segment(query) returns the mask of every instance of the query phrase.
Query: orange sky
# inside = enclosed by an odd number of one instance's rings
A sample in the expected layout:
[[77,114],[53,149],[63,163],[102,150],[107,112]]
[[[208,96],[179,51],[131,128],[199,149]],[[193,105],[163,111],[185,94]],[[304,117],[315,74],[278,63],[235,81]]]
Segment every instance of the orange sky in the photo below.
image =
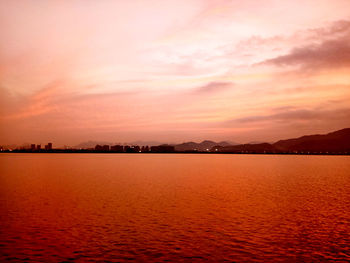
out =
[[45,143],[50,141],[57,145],[74,145],[86,140],[100,140],[114,142],[128,142],[136,140],[152,140],[163,142],[199,141],[204,139],[246,142],[253,140],[268,141],[315,133],[324,133],[350,126],[350,0],[297,0],[199,1],[195,0],[123,1],[2,0],[0,6],[0,144]]

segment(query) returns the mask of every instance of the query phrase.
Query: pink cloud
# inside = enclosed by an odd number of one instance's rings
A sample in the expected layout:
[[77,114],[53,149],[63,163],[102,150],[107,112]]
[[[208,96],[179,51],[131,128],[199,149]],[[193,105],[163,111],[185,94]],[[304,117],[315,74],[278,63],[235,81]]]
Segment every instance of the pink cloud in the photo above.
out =
[[311,45],[302,47],[294,48],[289,54],[276,57],[263,62],[263,64],[272,64],[278,66],[295,65],[300,66],[305,69],[313,70],[323,68],[346,67],[350,67],[350,33],[349,36],[335,40],[329,40],[317,45]]

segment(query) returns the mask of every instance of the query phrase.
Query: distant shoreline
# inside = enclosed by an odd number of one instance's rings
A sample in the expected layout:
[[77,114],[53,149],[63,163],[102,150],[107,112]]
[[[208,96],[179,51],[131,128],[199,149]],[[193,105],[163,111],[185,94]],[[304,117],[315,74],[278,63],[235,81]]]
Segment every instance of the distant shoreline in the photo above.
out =
[[28,151],[14,150],[12,151],[1,151],[0,153],[16,153],[39,154],[126,154],[130,155],[147,154],[201,154],[208,155],[212,154],[217,155],[217,154],[224,155],[222,154],[239,155],[309,155],[332,156],[350,156],[350,152],[341,153],[339,152],[318,153],[312,152],[301,153],[283,152],[278,153],[268,152],[262,153],[264,152],[207,152],[189,151],[183,152],[179,151],[173,152],[136,152],[138,153],[132,152],[111,152],[113,151],[105,152],[94,151],[82,150],[64,150],[42,151],[39,152],[37,151],[32,152]]
[[97,144],[93,147],[78,146],[59,148],[54,148],[52,143],[48,142],[43,148],[41,144],[31,144],[27,146],[18,147],[0,146],[0,152],[38,153],[135,153],[166,153],[189,154],[272,154],[281,155],[285,154],[292,155],[350,155],[350,128],[344,128],[344,129],[325,134],[306,135],[298,138],[280,140],[274,143],[259,143],[237,144],[233,145],[226,142],[217,142],[205,140],[200,143],[190,142],[175,145],[163,144],[156,146],[122,145]]

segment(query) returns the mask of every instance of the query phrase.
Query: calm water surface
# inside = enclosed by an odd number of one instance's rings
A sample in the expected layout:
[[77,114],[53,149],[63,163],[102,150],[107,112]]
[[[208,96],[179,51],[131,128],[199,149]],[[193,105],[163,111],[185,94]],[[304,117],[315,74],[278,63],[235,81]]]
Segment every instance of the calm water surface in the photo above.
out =
[[0,261],[60,262],[65,261],[83,262],[90,261],[141,261],[156,262],[163,261],[190,262],[207,261],[314,262],[327,260],[345,262],[350,260],[350,157],[342,156],[211,155],[148,154],[0,154]]

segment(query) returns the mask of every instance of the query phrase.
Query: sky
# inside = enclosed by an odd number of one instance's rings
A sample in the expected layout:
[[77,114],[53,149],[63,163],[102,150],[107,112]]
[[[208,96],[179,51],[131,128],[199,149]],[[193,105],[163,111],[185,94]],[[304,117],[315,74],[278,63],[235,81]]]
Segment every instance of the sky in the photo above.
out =
[[53,142],[54,146],[73,145],[90,140],[121,142],[144,140],[175,143],[208,139],[217,141],[228,140],[244,143],[251,141],[272,141],[309,134],[326,133],[350,126],[350,0],[249,0],[243,1],[205,0],[138,0],[119,1],[105,0],[96,1],[88,0],[0,0],[0,145]]

